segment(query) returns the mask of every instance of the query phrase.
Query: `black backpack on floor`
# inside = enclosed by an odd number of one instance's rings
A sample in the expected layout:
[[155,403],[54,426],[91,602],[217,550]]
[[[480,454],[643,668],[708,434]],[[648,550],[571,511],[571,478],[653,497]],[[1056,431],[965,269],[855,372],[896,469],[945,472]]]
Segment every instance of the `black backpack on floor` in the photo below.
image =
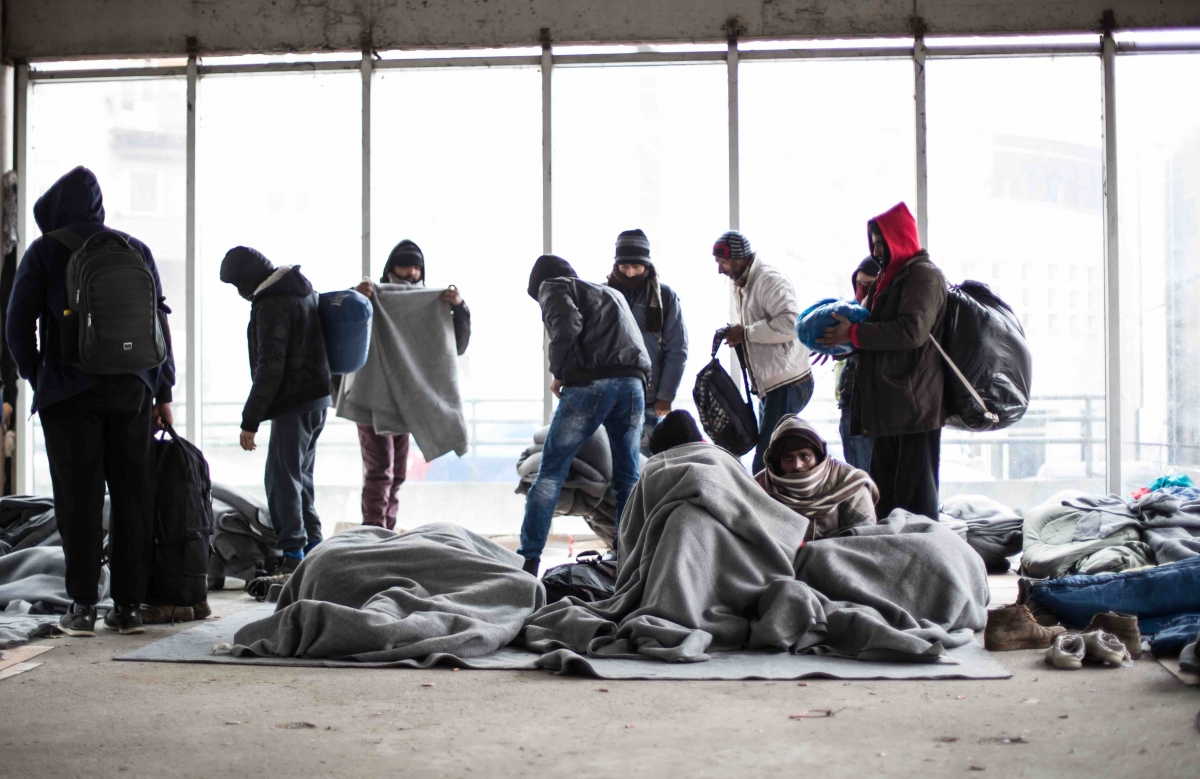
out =
[[154,546],[148,600],[151,605],[194,606],[207,599],[210,542],[213,526],[212,493],[208,465],[200,450],[177,434],[170,425],[165,425],[165,435],[155,440],[156,480],[157,491],[154,508]]
[[153,274],[139,251],[122,234],[104,229],[83,240],[66,228],[46,234],[72,251],[66,270],[67,309],[64,313],[62,338],[63,361],[86,373],[97,375],[122,375],[153,369],[166,361],[168,347],[163,316],[159,309],[158,291]]
[[747,453],[758,444],[758,424],[750,399],[751,393],[746,371],[744,351],[740,345],[735,347],[747,396],[743,398],[736,384],[720,363],[716,355],[725,334],[723,329],[714,336],[711,362],[697,374],[693,397],[702,426],[714,444],[722,447],[739,457]]
[[585,602],[593,602],[610,599],[615,594],[617,571],[617,564],[615,560],[605,559],[596,550],[588,550],[577,555],[575,562],[557,566],[547,571],[542,580],[546,591],[547,603],[556,602],[564,597],[571,596]]

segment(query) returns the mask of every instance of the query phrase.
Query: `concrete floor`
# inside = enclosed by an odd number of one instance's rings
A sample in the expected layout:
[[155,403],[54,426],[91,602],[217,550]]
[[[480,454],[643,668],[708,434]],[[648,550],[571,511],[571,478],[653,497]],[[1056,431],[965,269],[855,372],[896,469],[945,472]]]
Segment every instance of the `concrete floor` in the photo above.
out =
[[[1125,669],[1051,670],[1034,650],[999,655],[1015,678],[1003,681],[851,682],[617,682],[555,677],[545,672],[298,669],[112,662],[113,656],[184,627],[152,626],[144,636],[121,637],[101,630],[92,639],[52,639],[53,650],[37,658],[45,665],[0,683],[0,777],[414,776],[419,777],[538,776],[804,776],[804,771],[819,771],[822,777],[961,776],[982,769],[988,775],[1076,777],[1195,777],[1200,775],[1200,687],[1186,687],[1148,657]],[[216,614],[229,614],[253,602],[240,593],[225,591],[211,597]],[[812,709],[834,709],[830,719],[791,720],[788,716]],[[1017,736],[1029,743],[1004,743]]]

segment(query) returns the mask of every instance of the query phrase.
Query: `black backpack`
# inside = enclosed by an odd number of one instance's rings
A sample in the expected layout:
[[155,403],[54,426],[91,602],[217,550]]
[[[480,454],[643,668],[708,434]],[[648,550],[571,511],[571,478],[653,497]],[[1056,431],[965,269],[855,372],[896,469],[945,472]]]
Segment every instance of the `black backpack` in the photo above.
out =
[[585,602],[593,602],[610,599],[615,594],[617,571],[617,564],[615,560],[601,558],[599,551],[589,550],[578,554],[575,562],[557,566],[547,571],[542,580],[546,593],[548,603],[556,602],[564,597],[571,596]]
[[159,310],[158,291],[153,274],[139,251],[120,233],[104,229],[83,240],[66,228],[46,234],[72,251],[66,270],[67,309],[64,313],[62,338],[63,363],[93,375],[118,375],[150,370],[162,364],[167,357],[168,346],[163,312]]
[[693,392],[693,398],[703,427],[713,443],[740,457],[756,447],[758,440],[758,423],[752,406],[749,400],[751,393],[746,371],[744,351],[740,345],[735,347],[746,392],[746,399],[742,398],[739,388],[720,363],[716,356],[724,335],[723,329],[714,336],[711,362],[698,373]]
[[212,493],[208,465],[200,450],[177,434],[170,425],[165,425],[165,436],[155,439],[156,471],[156,496],[154,508],[154,546],[148,600],[151,605],[194,606],[207,599],[210,542],[213,526]]

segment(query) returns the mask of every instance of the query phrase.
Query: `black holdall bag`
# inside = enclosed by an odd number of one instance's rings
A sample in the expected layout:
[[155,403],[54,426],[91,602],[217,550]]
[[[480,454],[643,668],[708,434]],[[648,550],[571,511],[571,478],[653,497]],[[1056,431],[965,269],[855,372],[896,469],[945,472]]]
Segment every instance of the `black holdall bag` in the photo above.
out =
[[1020,421],[1028,408],[1032,379],[1032,358],[1021,323],[1011,307],[997,296],[986,284],[976,281],[966,281],[958,285],[952,285],[948,292],[946,315],[940,341],[932,340],[950,368],[946,378],[945,397],[948,427],[975,432],[986,432],[1004,429]]
[[83,240],[66,228],[46,234],[72,251],[66,270],[66,289],[69,308],[63,312],[63,362],[89,374],[114,375],[136,373],[156,368],[166,360],[168,347],[164,313],[159,310],[158,292],[153,274],[141,254],[122,234],[104,229]]
[[199,449],[178,435],[170,425],[165,425],[164,436],[155,439],[156,481],[156,495],[154,505],[154,546],[148,600],[151,605],[194,606],[206,600],[208,591],[210,543],[213,527],[212,492],[208,464]]
[[751,392],[746,370],[745,356],[741,345],[735,347],[746,393],[744,400],[737,385],[715,356],[727,330],[718,330],[714,337],[711,362],[698,373],[693,392],[693,397],[702,426],[714,444],[722,447],[739,457],[747,453],[758,444],[758,423],[750,400]]
[[542,579],[546,592],[547,604],[559,601],[564,597],[571,596],[585,602],[595,602],[609,599],[615,594],[617,573],[617,564],[615,560],[603,558],[597,550],[587,550],[577,555],[576,561],[555,567],[546,572]]

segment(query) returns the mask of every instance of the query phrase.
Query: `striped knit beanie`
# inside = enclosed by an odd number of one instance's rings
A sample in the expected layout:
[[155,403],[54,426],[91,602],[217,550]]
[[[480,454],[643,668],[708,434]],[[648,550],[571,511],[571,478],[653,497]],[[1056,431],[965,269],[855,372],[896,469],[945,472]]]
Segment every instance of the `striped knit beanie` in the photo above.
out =
[[723,259],[742,260],[752,259],[754,254],[748,238],[738,231],[731,230],[723,234],[716,242],[713,247],[713,256]]
[[617,238],[615,252],[615,263],[620,264],[639,264],[646,265],[651,264],[649,240],[643,231],[639,229],[622,231]]

